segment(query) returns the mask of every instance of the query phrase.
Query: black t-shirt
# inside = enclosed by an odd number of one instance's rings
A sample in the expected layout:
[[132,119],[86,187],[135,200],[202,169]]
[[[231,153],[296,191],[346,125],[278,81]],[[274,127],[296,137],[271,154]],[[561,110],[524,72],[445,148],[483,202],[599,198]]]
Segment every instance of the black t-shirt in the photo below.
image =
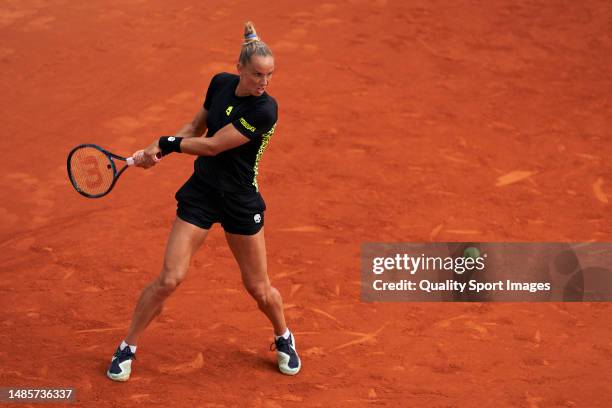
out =
[[201,156],[197,158],[194,165],[196,174],[199,180],[213,187],[227,192],[258,191],[257,176],[259,163],[274,131],[277,119],[278,111],[276,100],[264,92],[261,96],[236,97],[235,90],[239,82],[239,75],[220,73],[213,77],[207,91],[204,107],[208,112],[206,137],[213,137],[217,131],[230,123],[242,134],[251,140],[246,143],[221,153],[215,156]]

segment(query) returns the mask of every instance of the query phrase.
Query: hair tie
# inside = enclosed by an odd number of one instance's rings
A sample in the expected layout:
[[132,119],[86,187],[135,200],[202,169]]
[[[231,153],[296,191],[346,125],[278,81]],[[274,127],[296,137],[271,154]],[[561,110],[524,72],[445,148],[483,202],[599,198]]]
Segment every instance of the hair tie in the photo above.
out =
[[250,33],[252,34],[249,34],[244,38],[248,40],[250,39],[254,39],[258,38],[256,33]]

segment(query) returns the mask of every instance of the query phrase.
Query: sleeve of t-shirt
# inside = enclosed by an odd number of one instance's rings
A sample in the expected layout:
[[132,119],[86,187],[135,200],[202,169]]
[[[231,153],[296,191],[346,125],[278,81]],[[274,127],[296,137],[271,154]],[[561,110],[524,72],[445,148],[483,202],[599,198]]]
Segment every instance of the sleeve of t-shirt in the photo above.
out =
[[211,105],[213,97],[215,96],[225,82],[232,75],[225,73],[218,73],[212,78],[207,91],[203,107],[209,112]]
[[233,126],[242,134],[248,138],[251,139],[270,132],[275,125],[277,120],[277,105],[274,103],[267,103],[265,104],[256,106],[238,117],[232,122]]

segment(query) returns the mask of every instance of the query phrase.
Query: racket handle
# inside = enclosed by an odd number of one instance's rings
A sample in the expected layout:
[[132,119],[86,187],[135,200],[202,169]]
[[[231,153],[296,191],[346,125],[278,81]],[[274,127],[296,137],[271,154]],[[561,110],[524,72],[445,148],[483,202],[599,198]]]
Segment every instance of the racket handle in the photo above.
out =
[[[126,162],[128,166],[134,166],[135,164],[135,156],[130,157],[126,158]],[[161,161],[162,154],[159,151],[153,158],[154,161],[157,162]],[[141,151],[138,152],[142,155]]]

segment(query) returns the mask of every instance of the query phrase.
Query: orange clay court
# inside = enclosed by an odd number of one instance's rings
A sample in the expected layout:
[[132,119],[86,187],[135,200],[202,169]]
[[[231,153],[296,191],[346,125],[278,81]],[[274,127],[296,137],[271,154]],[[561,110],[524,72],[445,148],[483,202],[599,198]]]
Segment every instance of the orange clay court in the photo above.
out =
[[[608,303],[360,303],[359,259],[361,242],[491,241],[612,241],[612,142],[612,6],[609,1],[356,1],[302,2],[193,1],[3,0],[0,4],[0,106],[2,129],[0,301],[0,387],[76,387],[77,406],[276,407],[611,407],[612,311]],[[193,157],[172,155],[151,170],[129,169],[108,197],[89,201],[76,193],[67,179],[65,157],[73,146],[90,141],[124,156],[146,146],[156,136],[175,133],[200,107],[212,74],[235,70],[244,22],[251,19],[276,56],[276,72],[268,92],[279,101],[279,124],[261,163],[259,183],[267,204],[266,229],[270,278],[284,296],[288,324],[295,333],[304,368],[296,378],[277,373],[270,325],[241,285],[239,272],[217,224],[196,256],[187,279],[141,339],[132,377],[126,384],[109,381],[105,374],[112,353],[126,331],[139,290],[159,272],[166,238],[175,215],[174,193],[191,173]]]

